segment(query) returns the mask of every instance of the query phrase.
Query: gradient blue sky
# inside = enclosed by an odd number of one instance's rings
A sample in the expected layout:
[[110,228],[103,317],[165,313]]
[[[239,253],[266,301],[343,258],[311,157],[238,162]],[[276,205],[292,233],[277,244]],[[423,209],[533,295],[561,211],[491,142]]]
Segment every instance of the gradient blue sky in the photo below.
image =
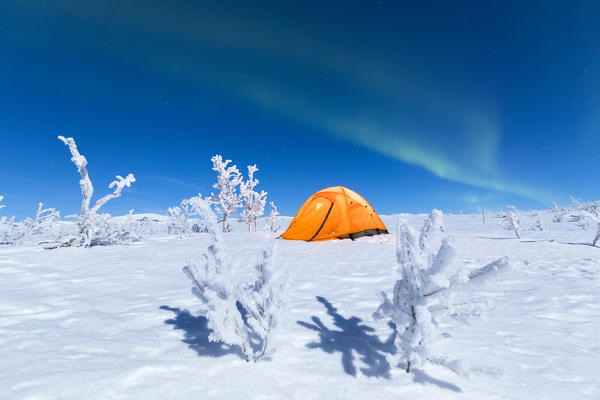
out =
[[96,196],[105,194],[114,175],[133,172],[138,180],[122,197],[107,204],[105,211],[118,214],[133,208],[138,212],[159,212],[198,192],[209,194],[214,177],[209,158],[218,152],[242,168],[256,162],[261,186],[286,214],[291,216],[309,195],[325,186],[344,185],[361,193],[380,213],[423,212],[435,207],[448,211],[494,209],[510,203],[520,208],[542,208],[554,201],[567,203],[569,194],[587,200],[600,198],[600,2],[507,1],[497,2],[301,1],[297,2],[111,1],[2,1],[0,23],[0,194],[5,196],[3,215],[31,215],[39,200],[68,214],[79,211],[78,175],[57,135],[73,136],[88,161]]

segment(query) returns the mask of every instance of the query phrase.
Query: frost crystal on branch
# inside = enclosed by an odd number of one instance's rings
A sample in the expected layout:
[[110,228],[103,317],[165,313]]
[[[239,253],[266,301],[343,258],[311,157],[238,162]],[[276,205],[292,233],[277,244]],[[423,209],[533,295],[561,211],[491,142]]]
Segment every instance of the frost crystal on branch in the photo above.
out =
[[101,236],[104,232],[93,225],[104,219],[98,217],[97,211],[111,199],[120,197],[124,187],[130,187],[135,180],[133,174],[128,174],[126,178],[116,175],[117,180],[110,183],[109,188],[115,188],[113,193],[107,195],[98,200],[90,210],[90,204],[94,189],[87,170],[87,161],[85,157],[79,153],[77,146],[73,138],[66,138],[62,136],[57,136],[69,149],[72,156],[71,160],[76,166],[81,177],[80,182],[82,197],[81,213],[78,220],[78,232],[75,237],[70,243],[70,246],[91,246],[93,238],[98,240],[94,241],[99,244],[103,242]]
[[217,182],[213,184],[213,188],[217,189],[217,193],[211,193],[211,202],[216,205],[216,211],[222,215],[222,229],[224,233],[228,231],[227,219],[230,214],[235,213],[237,209],[241,207],[242,198],[238,191],[238,187],[242,181],[242,176],[235,165],[228,167],[231,160],[223,160],[221,155],[216,155],[211,158],[213,165],[213,170],[217,172]]
[[412,367],[421,365],[426,361],[438,363],[443,359],[433,357],[430,353],[430,344],[449,335],[441,330],[439,321],[444,316],[456,319],[463,319],[477,314],[470,310],[465,313],[463,304],[448,302],[447,298],[462,285],[467,284],[473,279],[491,276],[491,273],[507,266],[506,259],[498,260],[469,274],[462,267],[458,259],[455,241],[450,237],[446,238],[437,252],[432,251],[429,236],[431,221],[427,220],[419,238],[410,226],[404,221],[398,225],[396,248],[398,280],[395,282],[391,298],[383,291],[380,296],[381,304],[373,315],[376,320],[386,320],[393,323],[396,332],[394,344],[397,350],[395,354],[388,357],[388,361],[394,365],[406,361],[406,372],[410,372]]

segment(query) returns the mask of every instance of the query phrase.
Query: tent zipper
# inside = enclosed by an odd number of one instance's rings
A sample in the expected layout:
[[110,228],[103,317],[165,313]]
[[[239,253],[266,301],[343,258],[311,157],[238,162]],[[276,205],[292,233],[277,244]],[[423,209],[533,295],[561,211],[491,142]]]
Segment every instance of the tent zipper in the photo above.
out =
[[334,204],[332,201],[329,209],[321,225],[315,234],[314,234],[312,238],[308,240],[308,242],[312,241],[320,232],[328,218],[330,214],[332,208]]

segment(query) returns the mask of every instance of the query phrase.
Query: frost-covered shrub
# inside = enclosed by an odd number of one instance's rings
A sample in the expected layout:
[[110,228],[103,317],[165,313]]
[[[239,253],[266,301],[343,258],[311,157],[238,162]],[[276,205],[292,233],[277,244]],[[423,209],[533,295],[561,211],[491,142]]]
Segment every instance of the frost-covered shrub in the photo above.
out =
[[588,202],[582,203],[572,197],[573,206],[574,210],[573,217],[578,217],[580,222],[578,224],[586,229],[592,224],[595,228],[596,233],[594,238],[592,241],[592,246],[596,246],[600,239],[600,201]]
[[271,208],[271,210],[269,214],[266,219],[265,227],[274,233],[275,232],[280,228],[276,227],[275,224],[276,219],[279,214],[278,210],[276,206],[272,200],[269,204]]
[[0,244],[5,245],[12,245],[18,243],[25,235],[22,225],[15,221],[15,217],[13,216],[9,218],[7,217],[0,217]]
[[34,218],[28,217],[21,221],[15,221],[15,217],[8,218],[4,217],[0,218],[0,244],[8,244],[12,245],[21,243],[26,241],[35,240],[43,241],[60,237],[60,233],[63,231],[58,223],[61,214],[53,208],[43,209],[43,203],[40,202]]
[[468,301],[454,302],[453,298],[463,285],[468,284],[472,281],[491,276],[491,273],[507,266],[507,259],[500,259],[468,273],[458,259],[455,241],[450,237],[446,238],[436,253],[431,249],[429,240],[424,240],[426,246],[422,249],[419,244],[423,238],[423,229],[420,238],[405,221],[399,224],[396,246],[398,280],[395,282],[391,298],[383,291],[380,296],[381,304],[373,315],[376,320],[385,320],[393,323],[395,331],[395,340],[396,354],[388,356],[388,360],[393,366],[405,361],[407,373],[412,367],[421,365],[426,361],[445,365],[454,370],[459,368],[457,362],[447,363],[443,357],[437,357],[430,353],[432,343],[450,335],[441,329],[440,320],[445,317],[463,321],[470,317],[477,316],[474,303]]
[[185,230],[186,218],[183,214],[181,209],[178,205],[174,207],[170,207],[167,209],[168,225],[167,230],[169,234],[176,235],[182,235]]
[[123,244],[138,241],[139,239],[130,229],[129,231],[127,224],[124,224],[117,221],[108,213],[100,214],[94,213],[89,215],[89,233],[90,241],[89,246],[101,246]]
[[433,209],[426,220],[422,228],[421,233],[419,240],[419,246],[422,251],[430,241],[436,236],[438,232],[444,232],[444,226],[443,215],[442,211],[437,209]]
[[285,286],[285,278],[274,268],[272,247],[264,252],[261,260],[255,268],[255,277],[250,284],[235,284],[236,278],[232,270],[232,263],[223,248],[222,234],[217,227],[217,220],[208,203],[200,199],[198,208],[206,222],[211,242],[207,252],[182,270],[192,282],[192,292],[202,303],[201,313],[207,318],[211,333],[208,340],[240,347],[246,361],[252,360],[257,361],[269,352],[270,339],[277,324],[277,317],[282,300],[282,296]]
[[182,200],[179,206],[171,207],[167,210],[168,223],[167,228],[167,233],[181,237],[189,236],[193,233],[205,232],[206,228],[203,221],[193,223],[192,218],[201,216],[202,212],[199,208],[203,202],[200,193],[198,196],[191,197],[191,198]]
[[565,212],[565,210],[560,207],[554,202],[552,204],[552,209],[553,217],[552,222],[555,223],[561,223]]
[[46,237],[57,228],[56,223],[60,217],[60,213],[53,208],[43,208],[43,203],[39,202],[35,217],[36,218],[27,218],[22,222],[25,233],[24,239],[30,238],[33,236],[39,236]]
[[213,165],[213,170],[217,172],[217,182],[213,184],[213,188],[217,189],[217,193],[211,193],[211,202],[216,205],[216,211],[221,214],[222,231],[227,233],[230,229],[227,223],[227,219],[230,214],[234,213],[241,207],[242,199],[238,191],[238,187],[242,181],[242,176],[235,165],[227,167],[231,160],[227,160],[223,161],[222,156],[216,155],[211,158]]
[[543,231],[545,228],[543,223],[539,217],[535,222],[532,228],[532,230],[541,231]]
[[240,219],[241,222],[245,222],[248,226],[249,233],[252,229],[252,226],[256,232],[256,222],[258,218],[264,214],[264,209],[266,202],[267,193],[263,191],[257,193],[254,189],[259,182],[258,180],[254,178],[254,174],[258,169],[255,165],[248,166],[248,179],[240,183],[240,193],[243,204]]
[[87,170],[87,159],[79,153],[77,146],[74,139],[70,137],[66,138],[62,136],[57,136],[69,149],[72,156],[71,160],[76,166],[81,177],[80,184],[82,195],[82,200],[81,213],[78,219],[78,231],[76,235],[69,243],[70,246],[89,246],[93,243],[113,243],[114,236],[106,237],[96,236],[111,232],[99,226],[94,226],[94,223],[102,223],[106,220],[106,216],[96,218],[98,210],[111,199],[120,197],[124,187],[130,187],[135,180],[134,175],[129,173],[125,178],[117,175],[115,180],[109,184],[109,188],[115,188],[113,193],[107,195],[97,200],[93,207],[90,208],[91,199],[93,194],[93,186]]
[[158,233],[166,233],[168,230],[168,223],[166,226],[157,219],[151,219],[146,216],[139,218],[135,218],[133,226],[133,233],[140,237],[144,237],[151,236]]
[[508,211],[505,216],[502,225],[505,229],[513,231],[516,237],[520,239],[520,224],[516,214],[516,208],[513,206],[507,206]]
[[284,274],[273,265],[275,260],[273,258],[274,248],[272,244],[268,249],[263,252],[261,261],[256,264],[254,282],[244,287],[239,298],[239,303],[246,313],[246,322],[252,333],[258,340],[253,343],[254,353],[253,357],[255,361],[261,358],[270,351],[269,343],[272,333],[277,326],[279,313],[282,304],[287,280]]

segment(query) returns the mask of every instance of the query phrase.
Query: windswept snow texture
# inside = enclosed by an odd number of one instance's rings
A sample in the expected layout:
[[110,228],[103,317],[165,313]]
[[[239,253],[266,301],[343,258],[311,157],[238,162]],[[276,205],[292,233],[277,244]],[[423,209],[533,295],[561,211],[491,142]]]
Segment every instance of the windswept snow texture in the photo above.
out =
[[[190,257],[201,255],[208,243],[208,233],[185,239],[152,237],[130,245],[47,250],[30,246],[0,247],[0,399],[243,399],[455,399],[599,399],[600,391],[600,249],[588,245],[595,233],[582,230],[570,222],[552,223],[552,212],[520,213],[522,240],[499,226],[503,218],[489,215],[484,227],[480,215],[445,216],[445,232],[438,234],[436,247],[448,235],[455,236],[460,260],[475,268],[508,255],[512,266],[482,284],[469,286],[464,296],[491,303],[485,317],[473,320],[467,325],[449,323],[443,328],[453,336],[435,344],[449,360],[460,359],[467,375],[458,375],[448,369],[428,363],[407,375],[401,367],[390,368],[385,356],[394,349],[390,327],[371,318],[379,303],[376,293],[388,289],[394,280],[395,235],[326,242],[278,241],[275,265],[289,273],[286,299],[272,344],[276,352],[268,359],[247,363],[241,358],[239,349],[208,341],[207,320],[197,314],[200,304],[190,292],[189,280],[180,272]],[[233,233],[225,235],[224,244],[240,278],[250,278],[260,254],[274,234],[264,232],[246,233],[246,225],[236,224]],[[405,216],[414,227],[421,227],[426,215]],[[396,217],[383,217],[390,231],[394,232]],[[541,218],[546,230],[531,230],[536,220]]]

